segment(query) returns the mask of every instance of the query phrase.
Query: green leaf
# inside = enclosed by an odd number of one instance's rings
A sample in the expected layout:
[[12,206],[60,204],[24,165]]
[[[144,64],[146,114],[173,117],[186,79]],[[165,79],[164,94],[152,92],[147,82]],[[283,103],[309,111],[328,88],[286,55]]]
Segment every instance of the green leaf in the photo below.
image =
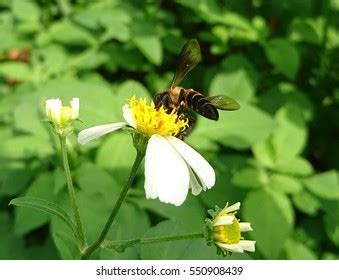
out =
[[105,29],[104,36],[100,39],[103,41],[107,41],[113,39],[125,42],[130,39],[130,25],[132,20],[131,13],[122,8],[111,3],[97,3],[97,5],[88,6],[87,8],[80,11],[74,15],[74,19],[83,26],[92,29],[98,29],[100,30],[103,26]]
[[317,214],[321,207],[321,203],[318,198],[313,195],[307,191],[303,191],[293,195],[292,200],[297,209],[309,215],[313,216]]
[[215,76],[211,83],[209,91],[210,92],[214,94],[225,94],[241,102],[246,102],[250,100],[254,93],[254,89],[249,78],[243,70],[238,70],[237,72],[225,73],[219,74]]
[[[179,221],[183,224],[189,224],[191,231],[200,230],[203,226],[204,222],[204,218],[206,214],[206,210],[200,203],[198,198],[190,194],[189,195],[185,202],[179,208],[173,205],[167,204],[161,202],[157,199],[144,199],[146,198],[132,199],[136,204],[143,209],[147,210],[163,218],[167,218],[172,220]],[[142,191],[142,195],[144,196],[144,191]]]
[[[137,205],[130,203],[124,203],[118,214],[117,218],[113,224],[107,237],[107,239],[114,240],[121,240],[128,239],[141,238],[144,234],[150,227],[150,223],[148,215]],[[134,247],[126,249],[124,253],[117,253],[110,250],[101,250],[100,255],[101,259],[140,259],[140,253],[139,248]]]
[[276,115],[277,111],[282,108],[289,106],[293,104],[297,110],[297,114],[299,119],[299,110],[302,114],[302,116],[305,121],[309,121],[313,118],[314,112],[314,106],[307,94],[303,92],[298,88],[293,83],[282,82],[270,89],[265,93],[259,97],[259,107],[263,109],[273,115]]
[[254,96],[258,79],[256,70],[248,60],[244,56],[238,55],[233,55],[226,59],[222,63],[222,72],[214,76],[211,82],[209,90],[210,95],[216,95],[223,94],[229,96],[233,98],[237,101],[241,103],[250,101],[253,96]]
[[313,174],[313,168],[311,164],[307,160],[303,158],[298,156],[292,157],[286,157],[282,154],[283,157],[277,159],[276,152],[274,146],[272,142],[272,137],[262,142],[255,144],[252,148],[253,153],[256,159],[263,165],[276,171],[293,175],[298,175],[305,176]]
[[57,80],[51,80],[44,84],[36,93],[38,99],[37,103],[40,104],[39,108],[42,115],[44,115],[45,99],[58,97],[64,100],[65,105],[68,104],[72,97],[78,97],[80,100],[80,118],[83,122],[78,122],[76,126],[81,129],[100,124],[111,123],[115,121],[122,121],[122,109],[115,105],[115,101],[108,84],[101,81],[94,81],[70,79],[66,80]]
[[75,174],[75,178],[78,184],[83,191],[85,193],[89,195],[101,194],[105,196],[110,202],[113,197],[117,197],[120,191],[120,187],[115,179],[109,174],[95,165],[90,163],[84,163],[76,170]]
[[[41,122],[44,117],[41,112],[37,107],[38,103],[39,104],[36,98],[26,96],[23,98],[21,98],[20,103],[15,107],[14,112],[14,124],[15,128],[19,130],[27,133],[32,134],[38,137],[50,141],[50,135],[49,131],[50,127],[45,123]],[[50,145],[46,140],[46,144]]]
[[272,138],[272,142],[275,151],[275,155],[278,160],[281,158],[290,158],[295,156],[299,154],[302,150],[305,145],[307,138],[307,132],[302,114],[302,113],[296,105],[292,104],[286,104],[288,105],[277,111],[275,118],[278,124],[278,126],[274,132]]
[[162,61],[163,52],[162,49],[162,45],[160,39],[156,36],[148,35],[144,35],[146,36],[142,36],[134,37],[134,42],[140,51],[148,60],[154,64],[159,65]]
[[6,170],[5,176],[1,183],[0,188],[0,195],[5,195],[12,196],[17,194],[21,192],[26,186],[34,173],[31,170],[19,168],[11,169]]
[[42,199],[34,197],[20,197],[14,199],[10,201],[9,205],[12,205],[32,208],[36,210],[44,212],[55,216],[59,218],[70,228],[75,238],[77,235],[76,227],[70,216],[68,214],[63,208],[56,204],[52,202]]
[[205,149],[211,149],[211,144],[215,141],[237,149],[244,149],[249,147],[254,144],[263,140],[271,133],[275,126],[275,123],[269,115],[254,107],[247,105],[242,105],[240,110],[232,112],[220,112],[220,117],[218,121],[214,122],[208,119],[202,117],[198,120],[197,127],[187,139],[187,142],[198,148]]
[[[144,260],[158,260],[169,259],[175,260],[183,259],[185,252],[189,247],[192,241],[188,240],[181,240],[179,241],[175,241],[159,243],[143,245],[141,247],[141,258]],[[143,237],[148,237],[167,236],[188,233],[180,225],[173,221],[167,221],[158,224],[147,231]]]
[[49,35],[51,39],[64,44],[75,45],[93,45],[96,43],[96,39],[84,28],[76,24],[68,19],[65,19],[61,21],[57,21],[52,25],[48,31],[48,35]]
[[28,250],[25,247],[24,240],[18,237],[17,235],[13,234],[13,220],[11,216],[5,211],[0,211],[0,225],[1,223],[0,232],[0,239],[1,245],[0,256],[0,260],[13,260],[18,259],[16,260],[23,259],[24,253]]
[[125,183],[129,170],[133,163],[136,153],[132,141],[132,136],[125,132],[118,132],[110,135],[105,138],[99,148],[96,155],[96,164],[101,167],[110,170],[114,176],[115,180],[121,183]]
[[262,189],[257,191],[253,191],[248,194],[243,204],[243,211],[244,221],[250,222],[254,230],[250,234],[253,239],[257,241],[256,245],[260,252],[268,259],[277,259],[282,251],[285,243],[287,240],[293,228],[294,218],[293,209],[288,198],[284,195],[280,193]]
[[35,1],[27,0],[23,1],[19,0],[13,0],[12,3],[12,10],[14,15],[19,19],[25,21],[38,21],[40,16],[40,10],[38,6],[33,2]]
[[339,198],[339,188],[338,175],[336,171],[335,170],[331,170],[331,171],[324,172],[303,180],[303,182],[308,190],[319,197],[322,198],[330,200],[338,200]]
[[325,209],[326,213],[325,217],[324,218],[325,226],[325,230],[327,234],[327,235],[333,243],[337,246],[339,246],[339,202],[337,201],[323,201],[323,208]]
[[314,260],[318,259],[316,254],[309,248],[302,243],[294,240],[293,239],[289,239],[286,243],[285,249],[286,251],[287,259],[292,260]]
[[133,31],[134,35],[133,36],[133,41],[136,46],[145,57],[152,63],[158,65],[162,62],[163,52],[161,40],[155,32],[154,26],[152,23],[145,21],[141,21],[137,23],[135,22],[133,26],[134,30]]
[[293,194],[301,192],[303,189],[301,182],[296,178],[291,176],[279,174],[273,174],[270,178],[270,187],[273,189],[284,193]]
[[252,167],[247,167],[236,172],[232,179],[232,184],[241,188],[259,188],[265,185],[268,181],[268,177],[266,173],[265,172]]
[[20,62],[16,62],[12,61],[14,62],[2,62],[0,65],[0,75],[2,75],[8,78],[14,79],[18,81],[31,81],[33,76],[32,71],[29,66],[30,65]]
[[120,84],[117,88],[114,96],[116,108],[117,107],[123,108],[121,107],[134,95],[138,98],[146,98],[149,103],[151,99],[149,92],[140,82],[133,80],[126,80]]
[[7,139],[3,142],[0,148],[0,153],[5,157],[15,159],[21,159],[33,157],[37,156],[41,157],[53,154],[53,150],[50,144],[44,139],[32,136],[18,136],[18,137]]
[[284,75],[288,78],[292,80],[294,79],[299,67],[300,59],[298,51],[292,43],[285,39],[281,38],[277,38],[270,41],[265,47],[265,51],[269,61]]
[[[36,209],[31,209],[20,207],[15,209],[15,232],[20,235],[22,235],[47,223],[51,219],[47,214],[40,211],[36,211]],[[26,197],[32,197],[52,202],[54,198],[53,193],[53,175],[50,173],[43,173],[37,177],[30,186],[25,194]]]
[[302,19],[296,18],[292,23],[290,29],[290,33],[289,37],[290,37],[292,41],[299,42],[306,42],[312,44],[319,45],[321,44],[322,36],[323,36],[321,31],[316,29],[320,29],[322,28],[317,28],[316,24],[313,19]]
[[305,159],[301,157],[296,156],[296,157],[286,159],[281,159],[275,163],[274,168],[277,172],[278,171],[294,175],[298,175],[305,176],[312,174],[314,171],[312,165]]

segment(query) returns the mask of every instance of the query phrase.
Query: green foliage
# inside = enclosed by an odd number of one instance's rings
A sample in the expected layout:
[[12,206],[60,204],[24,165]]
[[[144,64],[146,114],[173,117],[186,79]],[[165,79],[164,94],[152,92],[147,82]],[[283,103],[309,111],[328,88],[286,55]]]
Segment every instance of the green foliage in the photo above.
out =
[[[242,201],[242,206],[238,214],[242,220],[251,222],[254,229],[248,236],[257,241],[255,254],[232,254],[228,259],[339,259],[339,252],[339,143],[338,139],[339,123],[339,30],[339,10],[336,1],[246,1],[188,0],[139,2],[131,0],[69,1],[10,0],[0,2],[0,44],[0,241],[2,245],[0,259],[77,259],[79,255],[72,233],[71,213],[58,142],[44,119],[44,99],[60,97],[66,103],[73,97],[80,97],[80,121],[76,128],[77,132],[88,127],[122,120],[121,106],[133,95],[150,99],[169,85],[181,47],[187,39],[196,38],[201,46],[203,60],[185,79],[181,85],[212,95],[226,94],[240,103],[240,110],[233,112],[221,112],[217,122],[198,117],[196,126],[186,141],[205,156],[216,170],[217,180],[215,187],[197,197],[190,194],[182,207],[177,207],[144,198],[142,169],[109,233],[108,239],[131,239],[196,231],[202,229],[207,209]],[[127,178],[135,153],[130,135],[121,131],[84,146],[77,144],[75,135],[70,137],[67,147],[85,231],[90,243],[95,240]],[[120,253],[102,248],[91,256],[96,259],[219,259],[214,247],[207,247],[202,239],[134,246]],[[11,202],[16,205],[37,208],[43,212],[31,208],[7,206]]]

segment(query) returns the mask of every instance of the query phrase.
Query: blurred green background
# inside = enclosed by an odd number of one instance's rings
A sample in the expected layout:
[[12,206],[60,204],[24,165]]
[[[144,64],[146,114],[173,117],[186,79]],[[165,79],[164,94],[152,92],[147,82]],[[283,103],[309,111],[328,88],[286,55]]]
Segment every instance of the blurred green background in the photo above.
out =
[[[0,0],[0,259],[71,259],[77,257],[76,248],[69,231],[59,220],[31,209],[7,206],[11,198],[28,195],[47,199],[69,207],[58,142],[46,123],[40,122],[44,117],[44,102],[46,98],[59,97],[66,103],[73,97],[80,97],[80,117],[83,123],[77,123],[77,131],[90,126],[122,120],[121,106],[132,94],[149,98],[169,86],[178,53],[187,39],[198,38],[204,60],[185,79],[183,86],[196,89],[206,94],[226,94],[236,99],[242,106],[237,112],[220,112],[220,120],[215,122],[199,117],[197,127],[186,140],[207,158],[217,172],[217,185],[197,198],[190,194],[183,206],[177,207],[144,198],[142,169],[109,234],[109,240],[192,232],[202,228],[207,209],[241,201],[242,207],[239,212],[242,220],[251,222],[255,230],[244,237],[257,240],[256,253],[234,254],[227,259],[339,259],[339,193],[338,178],[339,156],[339,0],[246,0],[188,0],[166,1],[108,0],[104,1],[66,0]],[[86,146],[78,146],[75,135],[71,136],[68,148],[74,180],[77,188],[86,234],[91,242],[96,238],[127,176],[135,155],[130,135],[122,132],[109,135]],[[205,247],[203,239],[130,248],[121,254],[106,250],[97,251],[92,258],[111,259],[220,259],[214,247]]]

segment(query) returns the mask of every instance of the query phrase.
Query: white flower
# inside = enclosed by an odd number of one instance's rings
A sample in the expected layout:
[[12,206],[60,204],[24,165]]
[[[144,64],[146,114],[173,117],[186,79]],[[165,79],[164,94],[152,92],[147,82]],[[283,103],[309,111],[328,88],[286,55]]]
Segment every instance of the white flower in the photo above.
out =
[[169,203],[179,206],[184,202],[190,188],[193,194],[197,195],[203,190],[209,189],[213,187],[215,183],[215,172],[208,162],[197,152],[184,142],[173,136],[186,126],[185,121],[179,120],[175,113],[167,114],[162,107],[157,111],[153,104],[147,106],[145,100],[138,101],[133,97],[128,104],[123,106],[123,115],[126,122],[122,122],[96,126],[81,131],[78,136],[78,143],[85,144],[106,134],[127,126],[134,128],[136,132],[145,135],[149,138],[146,150],[145,159],[145,189],[146,197],[153,199],[158,198],[161,202]]
[[214,216],[212,223],[212,231],[213,239],[214,243],[218,246],[223,250],[231,252],[244,253],[242,252],[246,251],[255,252],[255,241],[248,240],[244,240],[241,236],[241,232],[245,232],[253,230],[249,222],[240,222],[235,216],[236,212],[240,207],[240,201],[228,207],[227,206]]
[[55,133],[59,135],[65,135],[73,131],[73,123],[79,116],[79,98],[73,98],[70,103],[70,106],[63,106],[61,101],[58,97],[57,99],[50,99],[46,100],[45,106],[46,110],[46,115],[48,119],[52,125]]

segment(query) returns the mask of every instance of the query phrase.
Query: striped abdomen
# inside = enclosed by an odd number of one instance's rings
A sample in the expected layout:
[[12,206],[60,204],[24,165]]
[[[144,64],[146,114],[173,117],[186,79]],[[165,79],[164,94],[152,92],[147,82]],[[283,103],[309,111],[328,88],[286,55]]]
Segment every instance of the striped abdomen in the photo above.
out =
[[216,120],[218,120],[219,116],[218,112],[215,106],[202,94],[198,92],[191,90],[187,90],[186,97],[186,103],[189,108],[195,111],[201,115],[209,119]]

